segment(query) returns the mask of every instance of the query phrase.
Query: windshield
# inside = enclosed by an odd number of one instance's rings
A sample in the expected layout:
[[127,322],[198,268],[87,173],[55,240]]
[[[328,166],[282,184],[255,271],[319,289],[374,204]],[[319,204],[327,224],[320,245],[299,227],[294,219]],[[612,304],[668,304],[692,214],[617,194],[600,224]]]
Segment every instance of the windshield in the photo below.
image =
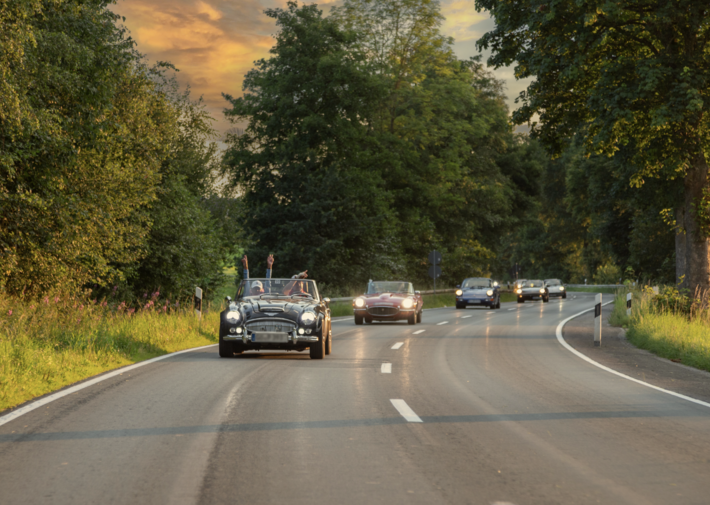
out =
[[368,285],[367,294],[394,293],[399,293],[414,294],[414,290],[412,285],[410,282],[390,281],[378,281],[376,282],[370,282]]
[[487,288],[491,287],[491,280],[487,278],[469,278],[464,281],[462,285],[462,289],[478,289]]
[[528,280],[524,281],[524,285],[521,287],[528,288],[540,288],[544,287],[544,285],[543,281],[539,280]]
[[295,279],[273,279],[259,278],[255,279],[242,280],[239,287],[236,298],[238,300],[244,299],[267,298],[296,298],[320,300],[315,281],[311,280]]
[[544,282],[549,286],[556,286],[561,285],[561,281],[558,279],[548,279]]

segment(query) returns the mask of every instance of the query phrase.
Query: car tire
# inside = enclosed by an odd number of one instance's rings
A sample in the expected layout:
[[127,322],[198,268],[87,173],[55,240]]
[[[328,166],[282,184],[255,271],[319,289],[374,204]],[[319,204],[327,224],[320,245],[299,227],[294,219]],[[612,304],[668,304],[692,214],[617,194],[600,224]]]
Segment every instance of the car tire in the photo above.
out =
[[565,299],[567,298],[566,293],[562,295],[562,298]]
[[456,304],[456,309],[464,309],[465,307],[465,306],[458,304]]
[[518,298],[517,301],[519,303],[524,303],[524,299],[522,298]]
[[362,325],[363,323],[363,317],[359,315],[355,315],[354,317],[354,321],[356,325]]
[[219,337],[219,357],[224,358],[233,357],[234,353],[234,350],[232,342],[225,342],[223,339],[221,334]]
[[422,311],[421,309],[418,313],[417,320],[418,323],[421,323],[422,321]]
[[323,359],[325,354],[325,341],[328,337],[323,335],[322,330],[319,337],[319,341],[311,344],[309,349],[310,359]]
[[542,301],[544,302],[542,303],[548,303],[549,301],[549,296],[545,296],[547,297],[543,297]]
[[416,324],[417,320],[416,312],[407,318],[407,321],[409,325],[413,325]]
[[326,355],[330,355],[332,351],[332,332],[330,329],[329,332],[328,337],[326,341],[325,352]]
[[500,309],[501,307],[500,301],[499,298],[496,304],[495,309]]

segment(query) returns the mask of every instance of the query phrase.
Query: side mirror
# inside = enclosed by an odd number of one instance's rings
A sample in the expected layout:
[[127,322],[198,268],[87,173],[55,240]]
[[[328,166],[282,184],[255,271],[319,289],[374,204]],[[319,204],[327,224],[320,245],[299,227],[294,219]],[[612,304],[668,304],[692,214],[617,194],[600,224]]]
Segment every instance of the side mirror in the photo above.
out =
[[419,296],[421,294],[420,291],[416,290],[414,294],[417,296]]
[[456,285],[456,288],[460,288],[461,286],[460,285]]
[[230,296],[226,296],[225,299],[227,302],[231,302],[231,300],[232,300]]
[[327,297],[322,300],[325,302],[326,306],[329,306],[330,302],[330,298]]
[[499,285],[499,284],[497,281],[493,283],[493,287],[498,287]]

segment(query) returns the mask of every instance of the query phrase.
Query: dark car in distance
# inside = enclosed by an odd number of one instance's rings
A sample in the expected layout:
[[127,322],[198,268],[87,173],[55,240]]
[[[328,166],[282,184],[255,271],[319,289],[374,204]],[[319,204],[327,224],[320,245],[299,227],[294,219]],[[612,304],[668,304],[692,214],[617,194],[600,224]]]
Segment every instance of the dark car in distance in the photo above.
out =
[[311,359],[320,359],[331,353],[332,345],[331,323],[329,299],[320,297],[315,281],[300,279],[261,278],[243,280],[238,289],[235,299],[227,298],[227,307],[220,315],[219,344],[219,357],[229,357],[250,350],[287,350],[302,351],[309,349]]
[[456,296],[456,309],[463,309],[469,306],[485,306],[494,309],[500,309],[500,296],[498,283],[488,278],[467,278],[457,287]]

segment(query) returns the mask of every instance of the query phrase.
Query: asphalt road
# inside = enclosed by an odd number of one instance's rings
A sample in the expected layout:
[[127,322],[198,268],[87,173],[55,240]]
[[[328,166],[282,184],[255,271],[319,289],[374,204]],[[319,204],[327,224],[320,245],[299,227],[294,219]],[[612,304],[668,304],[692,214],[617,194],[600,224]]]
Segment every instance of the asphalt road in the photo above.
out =
[[334,323],[334,353],[321,361],[310,360],[307,353],[250,353],[231,359],[219,359],[216,347],[182,354],[142,367],[74,393],[0,426],[0,503],[85,504],[187,503],[392,504],[468,503],[475,504],[710,504],[710,409],[634,383],[592,366],[561,346],[554,335],[558,322],[593,305],[593,295],[579,294],[575,300],[504,304],[498,311],[440,309],[425,312],[422,325],[398,323],[355,326],[351,319]]

